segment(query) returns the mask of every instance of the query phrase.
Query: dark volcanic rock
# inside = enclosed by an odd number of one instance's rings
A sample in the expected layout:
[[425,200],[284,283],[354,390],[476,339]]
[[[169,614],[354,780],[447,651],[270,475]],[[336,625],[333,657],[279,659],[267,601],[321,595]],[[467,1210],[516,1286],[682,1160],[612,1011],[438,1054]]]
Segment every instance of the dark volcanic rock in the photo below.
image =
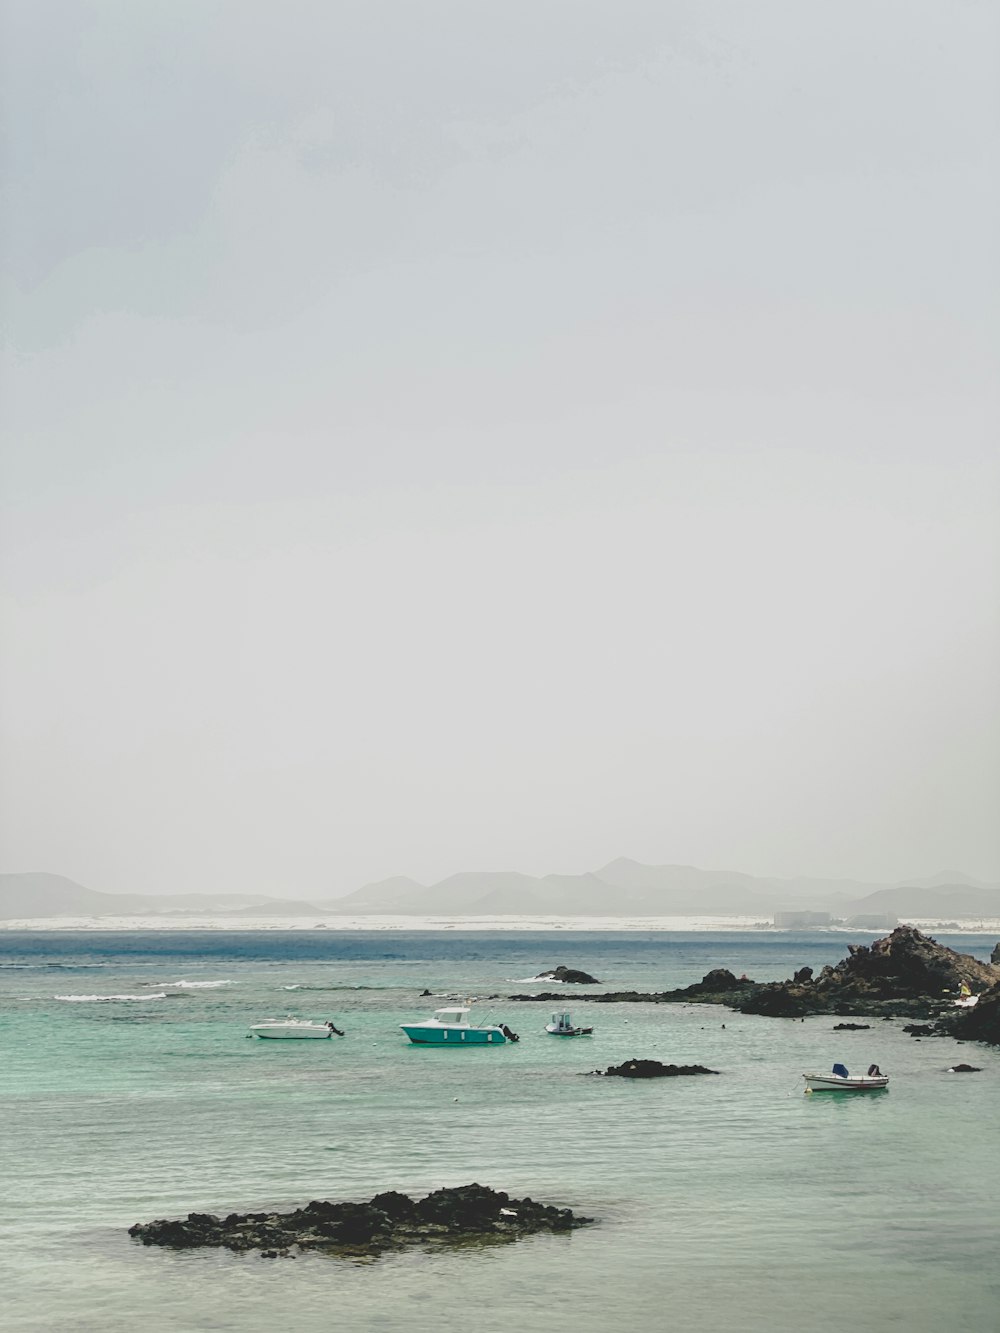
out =
[[540,973],[538,979],[545,979],[574,984],[601,984],[598,979],[583,971],[569,968],[561,965],[554,969]]
[[[626,992],[582,995],[576,998],[595,1003],[680,1003],[721,1004],[746,1014],[795,1018],[818,1014],[851,1015],[883,1019],[900,1018],[938,1020],[926,1033],[1000,1044],[1000,982],[996,967],[950,949],[910,926],[899,926],[891,934],[868,945],[849,945],[848,956],[836,965],[824,967],[816,977],[809,967],[800,968],[789,981],[760,984],[722,968],[709,971],[701,982],[683,988],[656,993]],[[980,999],[975,1007],[956,1009],[953,1004],[964,985]],[[564,997],[553,993],[510,995],[513,1001],[560,1001]]]
[[991,989],[980,995],[975,1006],[971,1008],[952,1008],[944,1014],[937,1025],[937,1031],[961,1040],[972,1040],[994,1045],[1000,1045],[1000,980]]
[[959,954],[909,926],[900,926],[888,936],[867,945],[849,945],[848,957],[836,965],[824,967],[816,979],[806,979],[804,968],[790,982],[772,983],[756,990],[740,1007],[741,1012],[796,1017],[811,1013],[857,1013],[869,1016],[895,1015],[933,1019],[958,994],[963,983],[975,994],[984,991],[997,980],[994,968],[967,955]]
[[[599,1003],[674,1003],[688,1001],[699,1003],[726,1003],[732,1005],[735,998],[748,995],[757,989],[757,984],[745,976],[737,978],[727,968],[713,969],[699,982],[676,990],[653,993],[631,991],[584,994],[574,998],[578,1000]],[[508,996],[511,1001],[559,1001],[565,998],[557,993],[542,992],[535,994],[523,994]]]
[[1000,966],[1000,943],[998,943],[991,952],[991,963],[995,966]]
[[184,1220],[160,1220],[130,1227],[129,1234],[144,1244],[183,1249],[206,1246],[240,1251],[259,1250],[267,1257],[287,1256],[291,1247],[354,1255],[377,1254],[389,1248],[431,1243],[452,1243],[472,1238],[511,1239],[543,1231],[562,1232],[593,1222],[572,1212],[526,1199],[519,1200],[475,1183],[451,1189],[441,1189],[418,1201],[394,1191],[383,1192],[367,1203],[315,1201],[291,1213],[231,1214],[221,1220],[216,1215],[191,1213]]
[[964,1063],[960,1063],[950,1068],[949,1072],[957,1073],[972,1072],[982,1072],[981,1067],[977,1067]]
[[608,1076],[618,1076],[628,1078],[651,1078],[706,1074],[718,1074],[718,1072],[699,1065],[685,1066],[665,1065],[656,1060],[638,1059],[634,1058],[618,1066],[612,1066],[604,1071],[593,1071]]
[[703,977],[702,981],[681,989],[664,993],[668,995],[694,999],[710,996],[730,996],[733,992],[746,990],[756,984],[745,976],[738,978],[727,968],[712,969]]
[[845,1023],[837,1023],[832,1030],[836,1031],[845,1031],[870,1030],[871,1025],[867,1024]]

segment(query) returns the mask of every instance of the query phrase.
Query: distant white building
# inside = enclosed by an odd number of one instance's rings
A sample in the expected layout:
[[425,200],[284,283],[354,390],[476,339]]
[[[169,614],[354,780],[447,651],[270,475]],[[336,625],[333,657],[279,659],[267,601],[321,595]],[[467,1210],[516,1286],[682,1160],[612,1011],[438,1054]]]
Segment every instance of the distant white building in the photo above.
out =
[[880,930],[887,929],[892,931],[899,923],[898,918],[892,914],[882,913],[859,914],[846,919],[845,924],[849,927],[861,929]]
[[774,927],[785,929],[797,929],[827,926],[831,923],[831,914],[827,912],[795,910],[776,912],[774,916]]

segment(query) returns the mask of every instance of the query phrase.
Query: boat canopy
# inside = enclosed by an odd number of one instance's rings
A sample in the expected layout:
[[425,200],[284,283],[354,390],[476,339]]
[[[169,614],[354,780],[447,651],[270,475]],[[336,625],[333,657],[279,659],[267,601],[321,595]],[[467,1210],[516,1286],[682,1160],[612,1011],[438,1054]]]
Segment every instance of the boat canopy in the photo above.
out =
[[832,1068],[833,1075],[834,1074],[844,1078],[850,1077],[849,1076],[848,1070],[843,1064],[835,1063]]
[[440,1021],[445,1022],[457,1022],[462,1023],[467,1021],[467,1017],[470,1012],[468,1007],[456,1006],[458,1007],[446,1007],[435,1010],[434,1017]]

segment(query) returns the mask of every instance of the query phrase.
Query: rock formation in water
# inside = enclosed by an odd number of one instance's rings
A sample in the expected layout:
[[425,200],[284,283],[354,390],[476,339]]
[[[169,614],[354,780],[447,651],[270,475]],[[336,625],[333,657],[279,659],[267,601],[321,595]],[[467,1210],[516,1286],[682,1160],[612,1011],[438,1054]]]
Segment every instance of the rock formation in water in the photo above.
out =
[[825,1012],[933,1018],[960,996],[964,985],[973,995],[986,991],[999,979],[995,967],[945,947],[911,926],[900,926],[888,936],[867,945],[850,945],[848,956],[836,965],[824,967],[815,979],[809,969],[803,969],[790,981],[763,985],[738,1006],[743,1013],[793,1017]]
[[976,1041],[1000,1047],[1000,980],[991,989],[979,995],[976,1005],[968,1008],[949,1008],[939,1019],[935,1027],[935,1035],[946,1035],[962,1041]]
[[[683,988],[655,993],[625,992],[580,995],[577,1000],[596,1003],[717,1003],[750,1015],[798,1018],[817,1014],[856,1015],[881,1018],[904,1017],[939,1021],[925,1029],[927,1035],[948,1035],[1000,1045],[1000,968],[945,947],[911,926],[900,926],[887,936],[867,945],[848,945],[848,956],[835,965],[824,967],[816,977],[810,967],[800,968],[789,981],[760,983],[722,968],[710,970],[701,982]],[[555,993],[508,996],[514,1001],[550,1001],[562,998]],[[978,997],[977,1005],[958,1009],[954,1003],[964,989]]]
[[665,1065],[655,1060],[633,1058],[618,1066],[612,1066],[603,1071],[592,1071],[597,1074],[630,1078],[653,1078],[708,1074],[718,1074],[718,1072],[699,1065],[681,1066],[671,1064]]
[[592,976],[584,971],[573,969],[560,965],[554,969],[540,973],[538,979],[544,979],[573,984],[601,984],[597,978]]
[[294,1250],[316,1250],[351,1256],[371,1255],[412,1245],[447,1245],[476,1239],[511,1240],[540,1232],[565,1232],[595,1221],[574,1214],[570,1209],[539,1204],[529,1198],[512,1199],[508,1194],[475,1184],[438,1190],[417,1201],[393,1190],[379,1194],[366,1203],[314,1201],[291,1213],[265,1212],[220,1216],[192,1213],[182,1220],[159,1220],[130,1227],[129,1234],[144,1244],[180,1249],[222,1247],[236,1251],[261,1251],[263,1257],[291,1257]]

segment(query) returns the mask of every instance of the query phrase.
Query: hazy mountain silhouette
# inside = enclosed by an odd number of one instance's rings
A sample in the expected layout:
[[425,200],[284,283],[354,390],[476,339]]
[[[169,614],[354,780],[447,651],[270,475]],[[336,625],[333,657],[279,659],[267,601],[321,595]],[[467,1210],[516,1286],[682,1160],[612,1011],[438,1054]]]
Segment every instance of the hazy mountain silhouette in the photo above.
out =
[[88,888],[64,876],[42,872],[0,874],[0,919],[65,916],[144,915],[172,912],[197,912],[240,909],[277,900],[254,894],[186,894],[166,895],[110,894]]
[[167,895],[110,894],[87,888],[63,876],[41,872],[0,875],[0,919],[40,917],[220,913],[234,917],[367,914],[426,916],[522,915],[529,916],[739,916],[765,920],[780,910],[820,910],[842,917],[876,914],[927,918],[1000,917],[1000,886],[986,885],[959,873],[894,886],[857,881],[810,878],[779,879],[679,865],[649,866],[622,857],[594,872],[534,877],[514,871],[475,871],[456,873],[428,887],[402,875],[367,885],[340,899],[318,901],[290,900],[251,894],[189,894]]
[[885,913],[906,916],[955,918],[953,917],[1000,917],[1000,888],[977,885],[967,877],[963,877],[964,882],[929,887],[925,885],[903,886],[881,889],[848,905],[847,916],[875,913]]

